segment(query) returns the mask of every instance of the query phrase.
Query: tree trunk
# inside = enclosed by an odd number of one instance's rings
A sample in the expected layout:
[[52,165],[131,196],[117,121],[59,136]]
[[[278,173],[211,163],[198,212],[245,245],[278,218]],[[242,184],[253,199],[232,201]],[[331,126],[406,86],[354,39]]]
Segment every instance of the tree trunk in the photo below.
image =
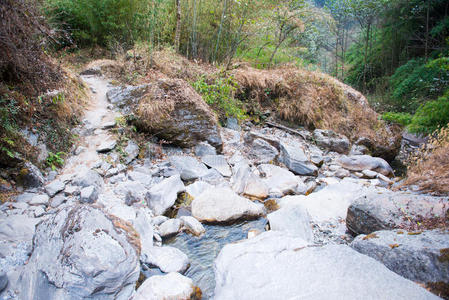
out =
[[366,82],[367,64],[368,51],[370,34],[371,24],[372,23],[368,23],[366,31],[365,49],[364,58],[364,63],[363,82],[363,92],[366,93],[366,89],[367,85]]
[[198,9],[197,0],[194,0],[194,6],[193,11],[194,9],[193,15],[192,34],[191,40],[192,52],[192,57],[197,58],[197,36],[196,27],[197,21]]
[[174,43],[176,52],[179,52],[180,43],[180,39],[181,21],[181,9],[180,0],[175,0],[176,2],[176,24],[175,39]]
[[219,27],[219,30],[217,36],[216,46],[214,52],[214,54],[212,60],[215,61],[218,50],[219,45],[222,31],[223,23],[226,16],[227,2],[227,0],[224,0],[224,3],[223,10]]
[[270,58],[269,65],[270,66],[272,66],[272,62],[276,53],[277,52],[279,48],[282,43],[282,41],[279,41],[279,42],[276,46]]
[[427,62],[428,56],[428,50],[429,32],[429,18],[430,4],[430,0],[427,0],[427,4],[426,19],[426,29],[425,46],[425,59]]

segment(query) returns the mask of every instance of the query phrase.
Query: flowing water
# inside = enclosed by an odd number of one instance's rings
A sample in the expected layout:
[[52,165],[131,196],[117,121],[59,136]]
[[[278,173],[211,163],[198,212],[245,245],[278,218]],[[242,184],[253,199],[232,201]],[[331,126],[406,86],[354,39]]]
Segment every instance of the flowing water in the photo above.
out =
[[264,231],[268,220],[261,218],[253,221],[246,221],[227,226],[215,225],[205,225],[206,233],[200,237],[195,237],[185,233],[180,234],[164,241],[164,245],[168,245],[179,249],[188,255],[191,263],[190,268],[186,271],[185,275],[193,280],[195,284],[201,288],[203,295],[203,299],[210,299],[213,295],[215,286],[214,265],[214,261],[223,247],[227,244],[235,242],[247,238],[248,231],[253,230]]

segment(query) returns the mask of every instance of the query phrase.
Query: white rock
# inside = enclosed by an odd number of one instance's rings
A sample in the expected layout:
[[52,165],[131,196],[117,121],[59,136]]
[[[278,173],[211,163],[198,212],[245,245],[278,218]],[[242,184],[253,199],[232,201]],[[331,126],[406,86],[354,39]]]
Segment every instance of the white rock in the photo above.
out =
[[181,216],[180,219],[182,220],[183,224],[183,228],[190,233],[191,233],[194,235],[199,236],[205,233],[205,229],[201,223],[196,219],[194,217],[188,216]]
[[56,180],[45,186],[45,189],[47,193],[50,197],[52,197],[65,188],[65,184],[62,182],[58,180]]
[[173,272],[178,272],[182,273],[186,271],[190,263],[187,255],[178,249],[173,247],[167,246],[163,246],[161,247],[152,247],[150,251],[148,251],[147,255],[144,259],[145,263],[156,266],[162,271],[166,273]]
[[160,225],[158,231],[161,237],[166,237],[177,234],[177,233],[181,231],[181,228],[183,224],[181,220],[179,219],[169,219]]
[[169,208],[175,203],[178,193],[185,192],[185,187],[179,175],[174,175],[170,177],[155,185],[150,189],[146,195],[146,199],[148,205],[155,215],[161,215]]
[[313,233],[311,228],[311,224],[310,217],[306,209],[302,205],[298,204],[299,205],[293,205],[286,207],[280,209],[267,215],[270,225],[270,229],[274,231],[284,231],[290,233],[303,239],[308,242],[313,242]]
[[133,300],[178,300],[191,299],[191,297],[195,292],[195,288],[191,279],[182,275],[178,273],[170,273],[163,276],[153,276],[145,280],[139,288],[136,293]]

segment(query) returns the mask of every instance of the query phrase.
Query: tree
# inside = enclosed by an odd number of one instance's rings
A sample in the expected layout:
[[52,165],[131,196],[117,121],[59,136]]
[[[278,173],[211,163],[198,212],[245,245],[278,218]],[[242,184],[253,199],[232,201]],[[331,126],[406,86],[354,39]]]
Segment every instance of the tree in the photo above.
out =
[[175,41],[174,40],[175,49],[178,53],[179,51],[180,44],[181,26],[181,9],[180,0],[175,0],[176,2],[176,22]]

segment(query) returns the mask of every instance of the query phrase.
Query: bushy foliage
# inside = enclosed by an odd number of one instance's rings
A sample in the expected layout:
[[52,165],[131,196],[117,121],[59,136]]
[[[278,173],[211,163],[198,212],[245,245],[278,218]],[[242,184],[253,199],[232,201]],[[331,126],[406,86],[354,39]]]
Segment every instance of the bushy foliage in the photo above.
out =
[[91,45],[111,46],[115,43],[125,44],[129,44],[145,35],[150,14],[147,1],[143,0],[46,0],[45,10],[50,20],[55,26],[68,32],[76,43],[82,46]]
[[411,123],[412,119],[412,115],[408,113],[389,112],[385,112],[387,113],[382,114],[382,119],[388,122],[403,125],[401,126],[405,126]]
[[416,112],[412,119],[410,124],[408,127],[409,131],[416,133],[424,133],[429,134],[438,129],[446,126],[449,122],[449,91],[443,96],[437,99],[439,100],[430,101],[421,106]]
[[201,94],[206,103],[208,104],[218,112],[220,116],[230,117],[234,117],[240,120],[246,119],[245,111],[241,102],[234,97],[238,85],[232,76],[228,77],[217,77],[212,83],[208,83],[203,75],[196,81],[192,85],[197,92]]

